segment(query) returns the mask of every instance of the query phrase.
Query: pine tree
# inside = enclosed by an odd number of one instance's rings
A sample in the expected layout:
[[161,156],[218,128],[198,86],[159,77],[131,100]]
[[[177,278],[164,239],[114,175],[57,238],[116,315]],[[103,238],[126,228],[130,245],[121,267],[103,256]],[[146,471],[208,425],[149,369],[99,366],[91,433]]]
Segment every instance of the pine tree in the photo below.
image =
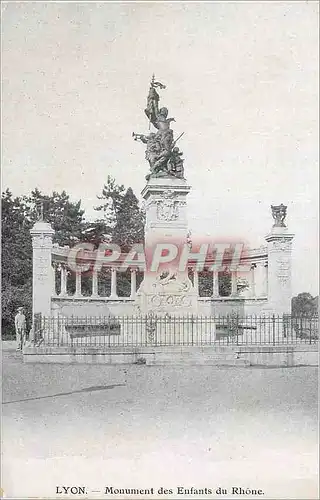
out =
[[103,220],[105,224],[105,228],[108,234],[111,234],[112,230],[115,226],[117,222],[117,219],[122,200],[125,193],[125,189],[123,185],[118,185],[113,177],[112,178],[109,174],[107,178],[107,183],[104,185],[101,196],[98,196],[98,199],[103,201],[103,203],[95,208],[95,210],[101,213],[102,211],[102,217],[98,220]]
[[83,232],[86,226],[84,220],[84,210],[81,209],[81,200],[72,203],[69,196],[64,190],[60,193],[54,191],[51,195],[44,195],[36,188],[29,196],[25,196],[24,201],[28,209],[26,216],[33,224],[39,216],[40,205],[43,203],[44,209],[44,218],[46,222],[50,223],[55,231],[54,241],[60,245],[67,245],[72,246],[85,238]]
[[131,187],[129,187],[124,195],[118,208],[116,219],[116,223],[112,233],[112,241],[120,246],[123,252],[128,252],[134,243],[139,243],[143,244],[144,238],[144,216],[142,211],[139,207],[138,201]]
[[[123,253],[127,253],[134,243],[143,243],[144,239],[144,215],[139,206],[138,200],[134,194],[130,186],[126,191],[123,185],[118,185],[112,177],[108,176],[107,181],[103,189],[102,196],[97,197],[105,202],[95,209],[103,213],[104,231],[107,236],[104,241],[112,242],[119,245]],[[119,273],[117,283],[119,296],[130,296],[130,271]],[[96,241],[101,240],[102,230],[103,226],[100,226],[100,236],[96,232]],[[91,237],[93,242],[94,225],[92,226]],[[102,223],[100,218],[96,223]]]

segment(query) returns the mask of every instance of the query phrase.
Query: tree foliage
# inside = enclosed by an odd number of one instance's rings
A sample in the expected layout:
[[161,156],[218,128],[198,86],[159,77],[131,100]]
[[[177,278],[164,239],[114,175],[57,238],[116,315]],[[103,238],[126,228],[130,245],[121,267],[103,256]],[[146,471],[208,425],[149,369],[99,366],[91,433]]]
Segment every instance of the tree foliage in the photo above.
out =
[[296,317],[303,316],[311,316],[315,315],[318,311],[318,297],[314,297],[309,293],[304,292],[299,294],[295,297],[292,298],[291,307],[291,311],[292,315]]
[[[122,252],[126,254],[134,243],[144,243],[144,214],[139,205],[137,197],[135,196],[131,187],[127,189],[122,185],[118,185],[113,177],[108,176],[107,181],[102,191],[102,195],[97,198],[103,202],[100,206],[96,207],[96,211],[100,212],[103,216],[99,220],[101,224],[101,236],[103,232],[106,237],[104,241],[110,241],[120,246]],[[117,291],[119,296],[130,296],[131,281],[130,272],[122,272],[118,274],[117,283]],[[99,241],[103,240],[102,237]]]
[[[31,321],[32,299],[32,244],[30,234],[30,230],[39,218],[42,203],[44,219],[51,224],[55,232],[53,241],[61,245],[73,246],[80,241],[87,241],[92,242],[97,246],[103,241],[111,241],[120,245],[125,252],[131,244],[137,242],[143,242],[144,218],[139,206],[138,201],[130,187],[127,191],[123,185],[119,185],[109,175],[99,198],[103,202],[96,209],[100,216],[94,221],[85,221],[84,212],[81,207],[81,201],[72,202],[68,194],[64,191],[60,193],[54,191],[51,195],[43,194],[36,187],[29,196],[16,197],[7,189],[2,195],[2,331],[6,334],[14,334],[13,320],[17,307],[21,306],[25,308],[29,325]],[[120,272],[118,282],[119,295],[128,295],[130,291],[130,274]],[[84,280],[83,287],[87,285]]]
[[124,185],[117,184],[115,179],[108,174],[107,181],[102,190],[102,194],[97,198],[103,202],[98,206],[94,209],[102,214],[102,217],[99,219],[104,221],[106,230],[110,235],[117,222],[119,215],[120,208],[125,191]]
[[32,249],[29,231],[31,227],[31,223],[28,217],[28,208],[25,202],[19,197],[14,197],[10,191],[6,190],[2,196],[2,330],[4,333],[12,331],[13,327],[12,320],[18,306],[22,306],[26,308],[26,312],[31,311],[32,297]]
[[45,221],[51,224],[55,232],[54,241],[60,245],[67,245],[71,246],[84,239],[83,232],[85,226],[84,217],[84,210],[81,209],[81,200],[75,203],[70,201],[69,195],[64,191],[60,193],[54,191],[51,195],[45,195],[36,188],[30,195],[22,198],[27,207],[27,217],[33,225],[39,216],[41,202],[43,204]]
[[123,252],[128,252],[131,247],[134,243],[144,243],[144,215],[140,208],[139,209],[138,201],[131,188],[129,187],[123,196],[119,205],[116,219],[116,223],[113,229],[112,236],[112,241],[120,246]]
[[39,217],[41,201],[43,202],[45,220],[51,223],[55,231],[54,241],[61,245],[72,245],[83,238],[82,230],[84,225],[84,211],[80,208],[81,202],[72,203],[65,191],[61,193],[54,192],[50,195],[44,195],[36,188],[29,196],[15,197],[8,188],[2,195],[2,331],[6,334],[14,333],[13,320],[17,307],[24,307],[30,327],[32,304],[32,244],[30,234],[30,230]]
[[108,176],[107,181],[102,191],[102,195],[97,198],[104,202],[94,209],[102,214],[102,218],[100,218],[101,228],[112,242],[118,244],[123,252],[127,252],[133,243],[143,243],[144,237],[144,215],[142,210],[140,209],[137,197],[135,196],[131,187],[126,190],[123,185],[118,185],[113,177]]
[[[208,297],[212,296],[213,290],[212,275],[212,271],[207,270],[199,273],[199,295],[202,297]],[[226,297],[231,295],[231,274],[224,271],[219,273],[219,296]],[[240,293],[245,290],[249,287],[247,280],[238,278],[237,281],[237,293]]]

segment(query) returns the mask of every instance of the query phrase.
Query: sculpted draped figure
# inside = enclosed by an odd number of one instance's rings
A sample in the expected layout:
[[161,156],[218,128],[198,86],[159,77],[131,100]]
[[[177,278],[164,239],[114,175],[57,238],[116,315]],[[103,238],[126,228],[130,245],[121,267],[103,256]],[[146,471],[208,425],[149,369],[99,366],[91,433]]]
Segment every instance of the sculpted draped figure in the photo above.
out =
[[134,140],[139,140],[146,144],[146,158],[149,163],[151,173],[146,176],[147,181],[152,177],[166,177],[171,176],[180,178],[184,178],[183,160],[182,157],[183,154],[175,144],[182,134],[174,141],[172,129],[170,127],[171,122],[176,120],[173,118],[168,118],[168,109],[164,107],[159,109],[159,95],[156,88],[164,89],[166,86],[159,82],[156,82],[153,75],[147,100],[147,107],[144,111],[150,122],[158,132],[153,132],[148,135],[138,134],[133,133]]

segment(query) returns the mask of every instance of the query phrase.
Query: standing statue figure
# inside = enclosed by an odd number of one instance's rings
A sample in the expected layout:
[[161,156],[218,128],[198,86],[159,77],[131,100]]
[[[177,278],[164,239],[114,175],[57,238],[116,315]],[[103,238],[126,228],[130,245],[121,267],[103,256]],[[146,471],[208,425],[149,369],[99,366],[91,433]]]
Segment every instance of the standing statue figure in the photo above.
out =
[[172,176],[180,178],[184,178],[183,160],[181,157],[183,153],[175,145],[178,140],[174,141],[172,129],[170,127],[171,122],[176,120],[173,118],[168,118],[168,109],[164,107],[159,109],[159,95],[156,89],[158,87],[162,89],[166,86],[159,82],[156,82],[153,76],[150,86],[145,113],[148,118],[150,123],[157,129],[157,133],[151,133],[147,136],[133,133],[134,140],[139,140],[147,145],[146,152],[146,158],[149,163],[150,169],[150,174],[146,177],[147,181],[151,177],[157,177]]
[[273,226],[274,227],[286,227],[284,221],[286,217],[287,211],[287,206],[281,204],[278,206],[271,205],[272,215],[273,218],[275,222]]
[[154,74],[150,85],[149,93],[147,99],[147,108],[145,109],[145,113],[150,121],[156,129],[161,130],[166,130],[170,128],[170,123],[176,120],[173,118],[167,118],[168,114],[168,110],[165,106],[159,109],[159,101],[160,97],[156,90],[157,87],[163,89],[167,88],[163,84],[154,80]]

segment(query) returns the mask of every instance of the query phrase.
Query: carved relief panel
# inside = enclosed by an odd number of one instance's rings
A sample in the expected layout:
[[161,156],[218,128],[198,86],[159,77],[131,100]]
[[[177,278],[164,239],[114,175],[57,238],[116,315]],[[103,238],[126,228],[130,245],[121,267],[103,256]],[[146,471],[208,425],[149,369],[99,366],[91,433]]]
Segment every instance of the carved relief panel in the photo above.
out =
[[178,207],[180,202],[177,200],[177,196],[173,191],[168,190],[163,193],[163,199],[158,201],[157,202],[157,218],[160,220],[170,221],[173,220],[177,220],[179,216]]

